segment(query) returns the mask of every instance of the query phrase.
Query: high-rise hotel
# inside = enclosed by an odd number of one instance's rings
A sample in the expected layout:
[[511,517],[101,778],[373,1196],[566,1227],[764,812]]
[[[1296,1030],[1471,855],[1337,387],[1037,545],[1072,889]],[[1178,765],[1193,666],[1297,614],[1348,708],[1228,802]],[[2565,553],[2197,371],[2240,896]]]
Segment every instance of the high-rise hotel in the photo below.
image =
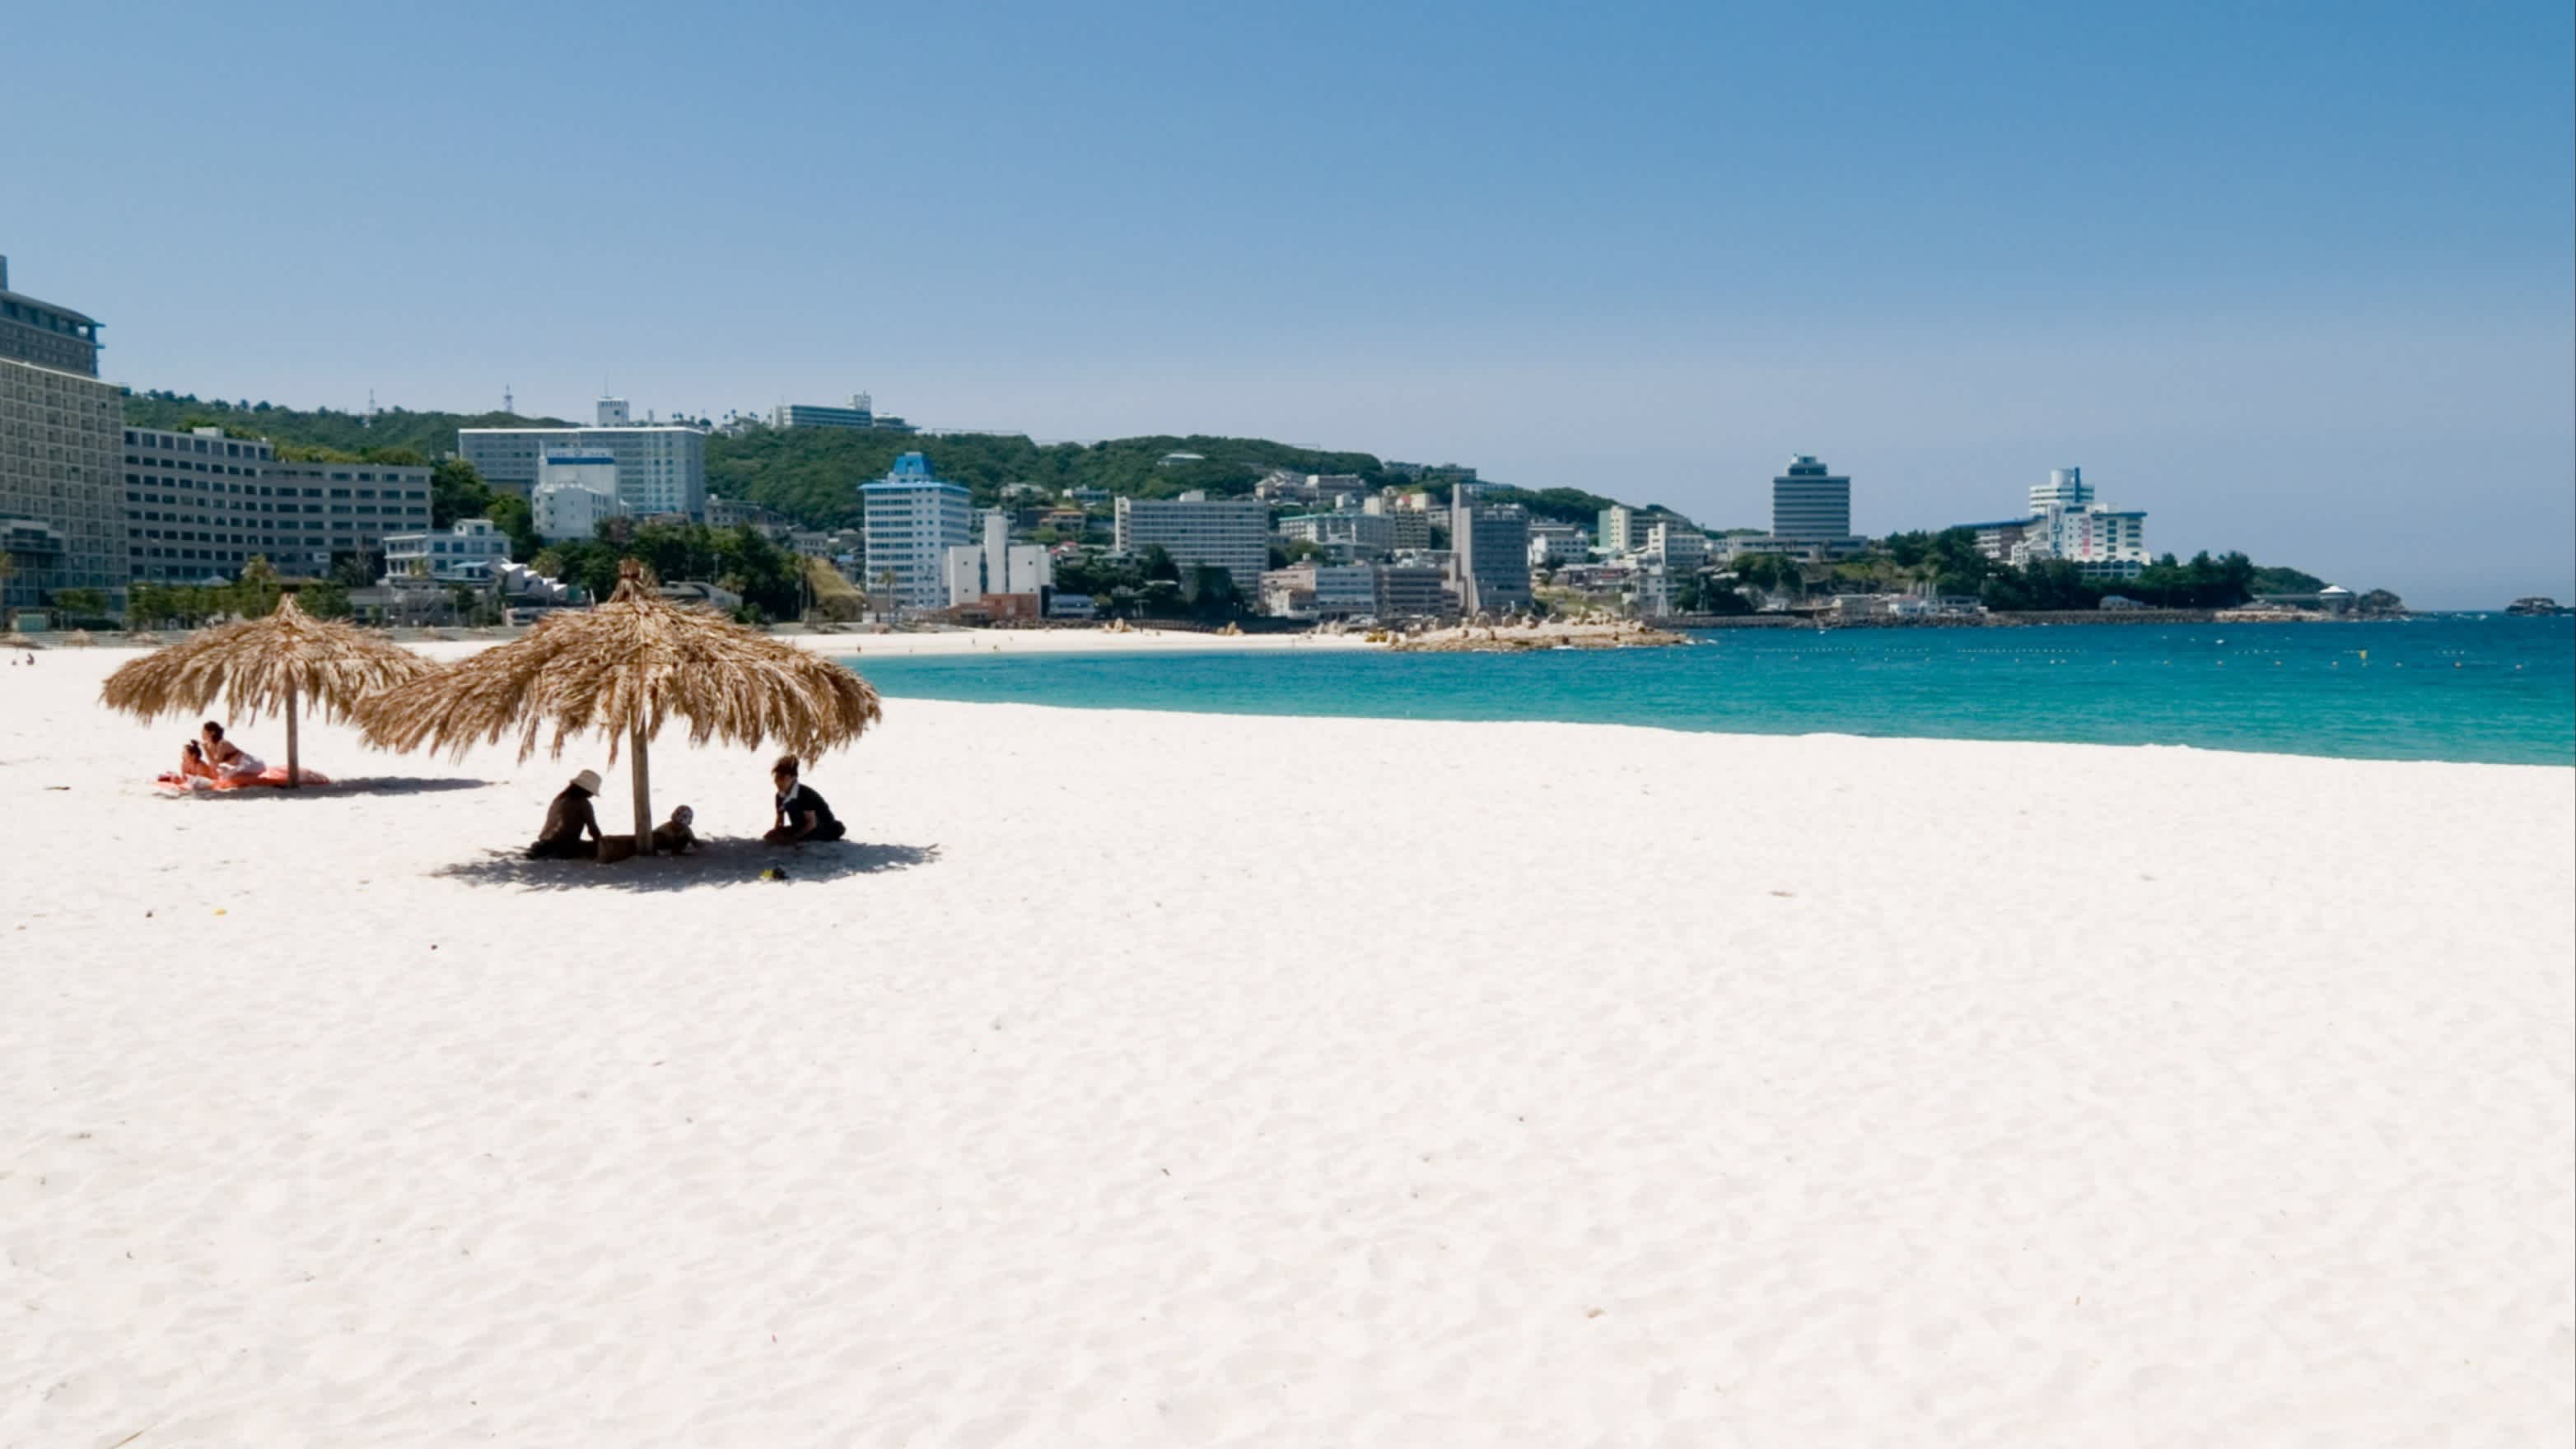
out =
[[909,451],[898,458],[886,476],[859,487],[863,507],[865,588],[873,600],[907,612],[927,612],[949,604],[945,568],[947,551],[969,542],[970,490],[935,477],[924,454]]
[[428,528],[432,469],[418,466],[279,461],[269,442],[228,438],[216,427],[183,432],[130,428],[122,430],[124,499],[132,580],[192,583],[236,577],[252,557],[263,557],[287,576],[321,576],[342,558],[362,558],[381,550],[386,535]]
[[0,604],[35,606],[62,589],[102,590],[113,601],[126,583],[127,544],[117,458],[121,420],[120,389],[97,378],[98,322],[70,309],[9,290],[6,258],[0,258],[0,548],[11,565],[0,581]]

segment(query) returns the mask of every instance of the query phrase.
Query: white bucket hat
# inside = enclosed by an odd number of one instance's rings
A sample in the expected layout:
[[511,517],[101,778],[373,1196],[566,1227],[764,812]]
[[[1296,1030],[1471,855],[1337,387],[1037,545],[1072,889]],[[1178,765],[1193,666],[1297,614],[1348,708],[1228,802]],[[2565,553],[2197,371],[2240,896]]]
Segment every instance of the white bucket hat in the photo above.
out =
[[589,794],[595,795],[599,793],[602,778],[594,770],[584,769],[575,776],[572,783]]

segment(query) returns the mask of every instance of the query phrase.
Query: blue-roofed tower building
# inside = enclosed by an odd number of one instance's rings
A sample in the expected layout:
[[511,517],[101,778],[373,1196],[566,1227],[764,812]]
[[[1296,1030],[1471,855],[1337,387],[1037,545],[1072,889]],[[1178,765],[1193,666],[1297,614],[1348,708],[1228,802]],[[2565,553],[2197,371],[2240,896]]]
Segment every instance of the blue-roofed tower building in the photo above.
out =
[[862,583],[874,602],[904,613],[930,612],[948,603],[944,570],[946,549],[966,545],[970,536],[970,492],[965,487],[935,478],[924,453],[908,452],[899,456],[886,476],[860,486],[863,509],[865,576]]

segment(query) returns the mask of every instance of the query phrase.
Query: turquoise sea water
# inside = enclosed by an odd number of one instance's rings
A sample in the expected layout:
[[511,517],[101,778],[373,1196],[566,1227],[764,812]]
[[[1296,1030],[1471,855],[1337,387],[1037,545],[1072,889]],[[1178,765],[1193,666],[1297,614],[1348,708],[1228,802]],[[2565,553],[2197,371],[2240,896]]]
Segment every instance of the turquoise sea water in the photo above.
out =
[[852,661],[887,697],[1226,713],[1416,719],[1605,722],[1692,730],[2175,745],[2344,757],[2576,765],[2576,626],[2569,620],[2445,615],[2397,623],[2168,626],[2088,625],[2001,629],[1728,630],[1698,634],[1689,648],[1509,655],[1267,651],[1005,656],[869,657]]

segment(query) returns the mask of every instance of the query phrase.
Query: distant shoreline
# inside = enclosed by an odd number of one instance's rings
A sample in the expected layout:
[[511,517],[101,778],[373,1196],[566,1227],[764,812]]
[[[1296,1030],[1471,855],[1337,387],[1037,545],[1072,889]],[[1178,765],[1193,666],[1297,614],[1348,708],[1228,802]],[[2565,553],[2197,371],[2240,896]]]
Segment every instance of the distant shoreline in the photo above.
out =
[[1691,630],[1747,628],[1897,629],[1905,628],[1983,628],[2105,624],[2109,625],[2249,623],[2324,623],[2403,622],[2409,615],[2289,615],[2223,618],[2238,611],[2163,609],[2098,611],[1997,611],[1978,614],[1836,618],[1827,614],[1781,614],[1673,616],[1650,621],[1660,628]]

